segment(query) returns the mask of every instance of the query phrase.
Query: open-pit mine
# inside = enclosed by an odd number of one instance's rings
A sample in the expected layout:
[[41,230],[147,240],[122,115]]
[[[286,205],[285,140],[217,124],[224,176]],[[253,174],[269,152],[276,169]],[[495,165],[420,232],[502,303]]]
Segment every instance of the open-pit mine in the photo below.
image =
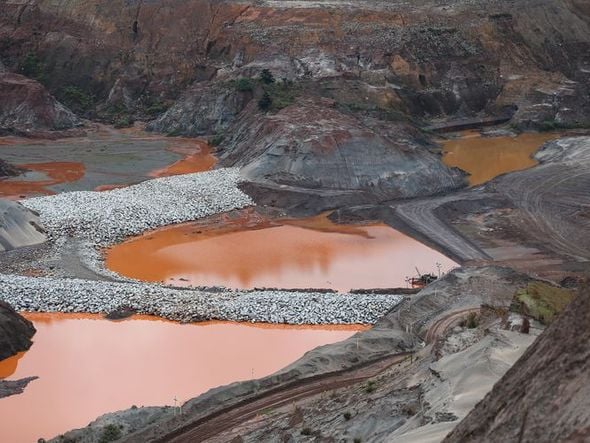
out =
[[450,1],[240,0],[0,0],[0,443],[196,443],[361,443],[519,443],[590,442],[590,7],[585,0]]

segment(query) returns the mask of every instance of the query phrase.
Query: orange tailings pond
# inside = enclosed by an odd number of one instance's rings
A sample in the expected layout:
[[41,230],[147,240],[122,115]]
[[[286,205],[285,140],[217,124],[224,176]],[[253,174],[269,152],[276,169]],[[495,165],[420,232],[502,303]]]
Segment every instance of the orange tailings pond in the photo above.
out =
[[444,272],[455,266],[454,262],[436,251],[383,224],[361,225],[340,225],[332,223],[325,215],[301,220],[269,220],[247,209],[234,217],[218,217],[205,223],[190,223],[157,230],[116,245],[106,252],[106,266],[124,276],[146,281],[160,281],[179,286],[224,286],[232,288],[274,287],[283,288],[330,288],[342,291],[360,288],[380,288],[405,287],[407,277],[416,276],[417,271],[437,273],[439,268]]
[[173,405],[175,396],[180,403],[214,387],[237,381],[266,376],[288,365],[316,346],[344,340],[364,326],[301,327],[212,322],[182,325],[144,316],[113,322],[94,315],[48,314],[26,314],[37,330],[31,350],[0,362],[0,377],[14,380],[38,375],[25,389],[24,393],[0,399],[0,443],[31,443],[41,437],[51,438],[73,428],[83,427],[99,415],[133,406]]
[[85,168],[83,164],[78,162],[46,162],[42,163],[20,164],[18,166],[29,171],[33,171],[44,176],[41,180],[26,180],[19,178],[0,180],[0,198],[18,199],[24,196],[37,195],[35,194],[48,195],[55,194],[47,187],[66,182],[74,182],[84,176]]
[[463,137],[442,142],[444,153],[443,161],[449,166],[456,166],[470,174],[469,182],[472,186],[482,184],[502,174],[535,166],[537,162],[532,156],[545,142],[560,137],[555,133],[524,133],[514,137],[484,137],[474,132],[465,132]]

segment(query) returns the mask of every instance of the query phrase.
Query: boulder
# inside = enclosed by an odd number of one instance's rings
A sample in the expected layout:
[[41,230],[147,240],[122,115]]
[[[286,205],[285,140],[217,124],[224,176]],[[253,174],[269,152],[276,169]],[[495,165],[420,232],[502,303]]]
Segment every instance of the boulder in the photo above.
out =
[[0,301],[0,360],[4,359],[23,351],[29,349],[32,344],[31,338],[36,331],[32,323],[21,316],[7,303]]

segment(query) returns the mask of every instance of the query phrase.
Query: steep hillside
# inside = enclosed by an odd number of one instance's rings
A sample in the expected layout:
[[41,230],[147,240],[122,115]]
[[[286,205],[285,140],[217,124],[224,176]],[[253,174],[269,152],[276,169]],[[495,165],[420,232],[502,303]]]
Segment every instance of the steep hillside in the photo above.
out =
[[590,291],[586,287],[564,312],[538,339],[494,387],[493,389],[445,439],[444,443],[475,442],[556,442],[560,441],[581,442],[590,440],[590,327]]
[[[10,69],[40,79],[61,100],[82,112],[96,112],[106,118],[149,117],[159,114],[193,83],[186,102],[210,97],[226,120],[241,109],[246,100],[225,100],[210,88],[232,93],[231,79],[256,76],[266,67],[278,78],[307,83],[300,92],[329,97],[351,112],[397,118],[400,114],[420,119],[515,115],[517,125],[588,125],[588,77],[590,73],[590,29],[586,3],[577,0],[473,1],[452,1],[442,5],[436,1],[400,2],[363,1],[352,4],[341,1],[267,2],[188,0],[125,1],[117,0],[28,1],[0,0],[4,14],[0,19],[0,57]],[[189,133],[196,131],[190,124],[177,125],[170,115],[154,128]],[[218,122],[198,127],[199,132],[213,132]]]

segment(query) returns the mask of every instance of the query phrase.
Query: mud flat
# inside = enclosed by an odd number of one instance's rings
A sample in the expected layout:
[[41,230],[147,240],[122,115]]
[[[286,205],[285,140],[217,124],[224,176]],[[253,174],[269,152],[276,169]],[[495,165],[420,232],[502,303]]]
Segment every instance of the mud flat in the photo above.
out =
[[90,125],[85,136],[55,139],[28,139],[20,137],[0,137],[0,158],[30,170],[24,174],[0,182],[0,193],[3,197],[20,198],[74,191],[84,191],[108,189],[138,183],[154,177],[159,177],[184,173],[194,173],[211,169],[217,160],[210,152],[210,148],[203,140],[178,137],[168,137],[143,132],[140,127],[117,129],[102,125]]

